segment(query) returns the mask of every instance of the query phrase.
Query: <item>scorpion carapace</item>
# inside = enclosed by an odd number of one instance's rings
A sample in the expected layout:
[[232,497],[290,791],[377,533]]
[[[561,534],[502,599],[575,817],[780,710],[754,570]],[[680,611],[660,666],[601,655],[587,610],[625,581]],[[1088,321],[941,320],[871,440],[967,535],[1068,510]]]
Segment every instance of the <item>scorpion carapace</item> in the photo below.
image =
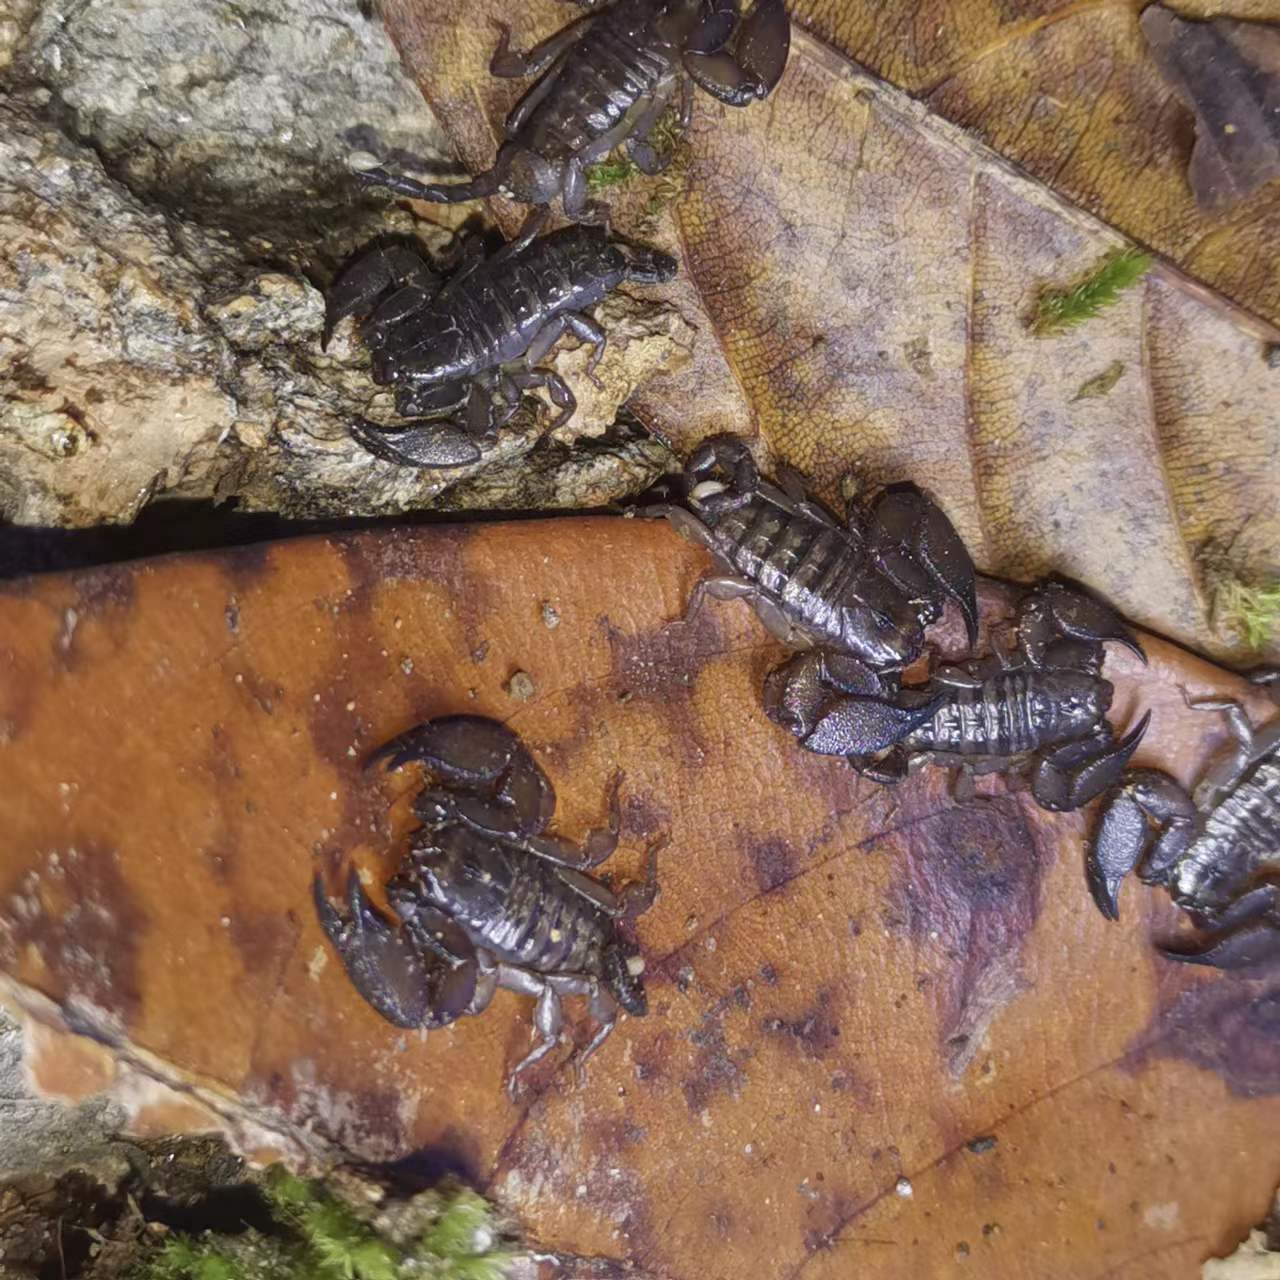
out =
[[681,534],[712,551],[718,572],[697,584],[688,609],[692,613],[705,597],[749,600],[773,635],[796,647],[815,645],[854,656],[878,671],[909,666],[923,651],[925,629],[941,617],[948,596],[960,607],[972,644],[977,626],[975,572],[966,548],[943,511],[919,490],[903,485],[882,490],[868,505],[851,504],[844,523],[808,497],[799,482],[789,477],[783,489],[762,480],[747,446],[731,436],[707,440],[691,456],[683,474],[679,501],[646,509],[646,514],[665,515]]
[[624,282],[657,283],[673,279],[678,264],[665,254],[608,239],[600,228],[570,227],[539,237],[545,216],[536,212],[513,240],[488,258],[475,238],[466,246],[463,260],[444,282],[417,252],[403,245],[378,249],[356,260],[338,279],[329,296],[325,344],[338,321],[352,315],[364,317],[362,331],[371,352],[374,382],[395,387],[397,412],[415,421],[395,431],[358,419],[350,431],[367,450],[383,460],[420,467],[448,467],[474,462],[518,408],[524,391],[544,385],[558,410],[550,425],[562,425],[577,407],[572,390],[557,372],[539,366],[566,330],[595,348],[586,371],[590,377],[606,349],[606,335],[585,312]]
[[845,757],[854,768],[880,782],[896,782],[926,762],[959,769],[967,784],[973,774],[1029,769],[1033,796],[1047,810],[1070,810],[1084,805],[1116,783],[1147,728],[1147,716],[1118,742],[1106,717],[1114,689],[1100,674],[1105,641],[1118,641],[1143,656],[1136,638],[1114,610],[1062,584],[1048,581],[1029,592],[1018,606],[1017,650],[934,669],[926,683],[903,687],[896,673],[877,672],[850,656],[817,651],[801,655],[767,677],[765,695],[766,712],[811,751]]
[[[1191,702],[1198,709],[1223,713],[1232,738],[1206,770],[1190,796],[1169,775],[1154,769],[1132,769],[1104,804],[1101,821],[1088,853],[1087,866],[1091,889],[1099,909],[1110,918],[1118,918],[1118,894],[1124,879],[1134,870],[1144,882],[1165,887],[1175,902],[1212,935],[1199,949],[1164,949],[1171,958],[1229,969],[1251,969],[1280,960],[1280,715],[1256,729],[1239,703],[1221,699]],[[1280,693],[1280,672],[1266,671],[1254,676]]]
[[588,200],[585,169],[624,142],[635,166],[648,175],[663,171],[671,156],[652,145],[655,128],[674,101],[681,131],[689,125],[693,82],[729,105],[743,106],[767,96],[781,79],[790,46],[790,22],[783,0],[758,0],[744,19],[737,0],[616,0],[596,8],[523,55],[511,50],[506,27],[489,68],[495,76],[539,77],[505,120],[505,140],[491,169],[468,182],[453,185],[425,184],[377,167],[357,175],[360,181],[418,199],[450,203],[499,194],[523,203],[545,205],[560,195],[566,217],[580,221],[604,221],[608,209]]
[[370,903],[354,870],[349,877],[345,914],[330,902],[319,875],[314,884],[319,918],[358,991],[387,1020],[408,1028],[435,1028],[484,1010],[499,987],[536,997],[534,1023],[541,1040],[508,1076],[512,1090],[520,1073],[554,1048],[562,1038],[561,998],[585,994],[598,1029],[577,1060],[578,1070],[612,1030],[619,1008],[637,1017],[646,1013],[642,958],[618,926],[646,911],[656,897],[656,843],[648,851],[646,880],[614,890],[586,873],[614,852],[619,832],[618,775],[611,791],[609,823],[576,845],[547,831],[556,803],[550,782],[515,734],[497,721],[462,714],[434,719],[392,740],[371,758],[394,769],[415,761],[433,780],[414,800],[420,822],[404,863],[386,884],[386,897],[398,920],[394,924]]

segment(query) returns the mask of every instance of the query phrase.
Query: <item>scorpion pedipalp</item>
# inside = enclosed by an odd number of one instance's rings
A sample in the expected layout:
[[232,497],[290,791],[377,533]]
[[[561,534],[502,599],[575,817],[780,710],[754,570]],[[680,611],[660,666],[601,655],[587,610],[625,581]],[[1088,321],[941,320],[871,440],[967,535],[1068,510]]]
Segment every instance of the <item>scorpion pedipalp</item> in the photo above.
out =
[[[338,911],[329,900],[321,876],[314,877],[313,894],[320,921],[358,992],[386,1019],[399,1026],[413,1029],[445,1026],[467,1011],[476,991],[476,966],[460,956],[452,965],[441,958],[439,945],[427,948],[420,945],[415,931],[391,925],[370,903],[353,868],[348,879],[346,915]],[[470,948],[464,936],[446,918],[419,921],[419,929],[432,928],[448,939],[449,949]]]
[[[780,80],[786,65],[790,46],[790,20],[783,0],[758,0],[753,9],[741,23],[734,38],[714,52],[698,52],[699,36],[694,36],[695,47],[687,47],[683,59],[684,68],[699,86],[727,105],[740,107],[767,97]],[[712,18],[708,36],[702,37],[702,43],[709,43],[719,35],[721,18]]]
[[1129,760],[1144,736],[1150,721],[1149,711],[1126,736],[1116,742],[1108,726],[1095,736],[1068,743],[1042,756],[1033,775],[1032,788],[1034,797],[1043,808],[1053,811],[1066,811],[1082,807],[1118,782]]

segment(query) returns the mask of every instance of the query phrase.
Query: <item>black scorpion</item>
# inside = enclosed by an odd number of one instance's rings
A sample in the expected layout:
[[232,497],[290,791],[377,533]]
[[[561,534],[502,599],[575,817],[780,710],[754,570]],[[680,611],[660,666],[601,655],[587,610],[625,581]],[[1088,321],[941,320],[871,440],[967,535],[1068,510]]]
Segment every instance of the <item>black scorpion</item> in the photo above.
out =
[[944,512],[910,485],[883,489],[868,506],[851,505],[845,524],[806,496],[799,483],[788,477],[785,491],[761,479],[747,446],[732,437],[715,437],[696,449],[685,468],[679,502],[649,507],[644,514],[665,515],[684,536],[712,551],[719,572],[698,582],[688,608],[691,615],[705,597],[750,600],[769,631],[796,648],[815,644],[857,657],[879,671],[910,665],[922,652],[925,629],[942,615],[946,595],[958,604],[973,642],[977,624],[975,574],[967,551]]
[[[1205,771],[1190,797],[1170,776],[1153,769],[1131,770],[1107,802],[1087,860],[1090,883],[1098,908],[1111,919],[1118,918],[1118,892],[1125,877],[1135,869],[1144,882],[1165,887],[1178,906],[1214,935],[1198,950],[1164,949],[1169,957],[1229,969],[1249,968],[1280,959],[1280,717],[1255,730],[1239,703],[1220,699],[1191,702],[1194,708],[1224,712],[1233,738]],[[1254,677],[1280,692],[1280,673],[1269,671]]]
[[612,789],[609,827],[590,833],[581,847],[545,832],[556,806],[553,786],[513,732],[494,720],[462,714],[434,719],[390,741],[371,758],[395,768],[418,761],[436,781],[415,798],[415,812],[424,825],[413,835],[409,856],[385,889],[399,925],[390,924],[370,903],[354,870],[348,880],[346,915],[331,905],[319,876],[314,887],[319,918],[357,989],[382,1016],[404,1028],[437,1028],[484,1010],[499,987],[537,997],[534,1022],[541,1040],[507,1077],[513,1091],[519,1074],[554,1048],[562,1038],[561,997],[585,993],[599,1029],[577,1059],[578,1070],[611,1032],[619,1008],[637,1017],[646,1013],[642,958],[617,927],[647,910],[657,894],[655,859],[662,842],[649,848],[646,880],[614,891],[584,872],[610,856],[619,838],[618,777]]
[[790,24],[783,0],[760,0],[741,22],[738,0],[616,0],[570,25],[524,54],[511,51],[506,27],[489,68],[494,75],[508,77],[540,76],[505,121],[505,140],[491,169],[468,182],[451,185],[425,184],[375,167],[357,175],[360,181],[418,199],[452,203],[497,194],[528,204],[548,204],[559,194],[568,219],[601,221],[608,209],[588,201],[584,170],[624,141],[634,164],[646,174],[661,172],[671,155],[657,150],[649,138],[678,92],[680,128],[686,127],[691,113],[690,79],[728,105],[743,106],[768,95],[782,76],[789,48]]
[[1116,783],[1146,730],[1148,715],[1118,742],[1106,717],[1114,689],[1101,675],[1104,641],[1118,641],[1143,658],[1139,642],[1113,609],[1052,581],[1028,593],[1019,605],[1017,653],[1001,652],[956,666],[939,666],[924,685],[902,687],[897,673],[880,673],[847,656],[816,651],[798,657],[768,676],[765,693],[766,711],[812,751],[845,757],[854,768],[880,782],[897,782],[914,768],[929,763],[960,769],[967,788],[974,774],[1030,768],[1032,794],[1048,810],[1070,810],[1082,806]]
[[624,282],[655,283],[672,279],[677,265],[668,255],[608,240],[601,229],[575,226],[537,237],[545,216],[535,212],[514,240],[486,259],[477,239],[468,244],[464,261],[443,284],[419,253],[405,246],[383,247],[356,260],[340,277],[329,295],[325,346],[338,320],[351,315],[366,316],[362,331],[370,349],[375,383],[396,386],[396,411],[419,422],[393,431],[359,419],[350,428],[366,450],[385,460],[420,467],[456,466],[476,461],[501,426],[515,414],[524,390],[545,385],[559,411],[550,425],[564,423],[577,405],[571,389],[555,371],[536,367],[566,330],[595,347],[586,371],[590,376],[605,351],[606,335],[584,312]]

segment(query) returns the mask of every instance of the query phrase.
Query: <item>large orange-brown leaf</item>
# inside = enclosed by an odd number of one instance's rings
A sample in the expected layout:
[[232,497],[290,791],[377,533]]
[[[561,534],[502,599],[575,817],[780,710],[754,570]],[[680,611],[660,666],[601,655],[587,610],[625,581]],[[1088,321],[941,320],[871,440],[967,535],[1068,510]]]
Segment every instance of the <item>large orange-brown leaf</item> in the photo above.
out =
[[[1280,371],[1269,367],[1266,342],[1280,334],[1164,264],[1100,318],[1063,336],[1038,340],[1025,324],[1044,282],[1070,283],[1119,242],[1116,235],[908,96],[859,70],[830,48],[799,33],[784,80],[765,104],[736,112],[698,94],[686,193],[666,229],[687,268],[673,295],[700,332],[693,369],[649,385],[637,407],[649,423],[681,447],[721,429],[755,437],[830,494],[851,465],[870,480],[911,477],[937,492],[984,569],[1029,578],[1055,569],[1091,584],[1144,624],[1222,656],[1243,656],[1213,614],[1213,581],[1205,566],[1223,559],[1244,578],[1275,575],[1280,534]],[[383,0],[384,17],[412,71],[474,171],[491,164],[505,114],[522,86],[486,74],[500,19],[523,48],[562,25],[572,12],[550,0],[536,0],[515,14],[497,0]],[[616,226],[637,235],[647,190],[643,181],[615,199]],[[1162,208],[1166,189],[1144,177],[1123,190]],[[851,3],[821,10],[831,32],[862,11]],[[1074,7],[1104,20],[1134,18],[1124,5]],[[902,24],[874,6],[900,42]],[[1065,17],[1044,31],[1072,29]]]
[[[805,754],[759,710],[760,679],[783,655],[743,605],[708,606],[692,626],[669,628],[708,561],[662,526],[638,521],[564,520],[346,536],[166,560],[5,585],[0,601],[0,990],[108,1046],[86,1055],[38,1032],[35,1077],[74,1092],[130,1070],[130,1104],[155,1126],[250,1111],[271,1128],[381,1159],[416,1151],[430,1168],[461,1168],[497,1194],[548,1249],[616,1261],[671,1280],[982,1275],[987,1280],[1195,1277],[1201,1257],[1228,1250],[1270,1203],[1280,1139],[1280,1047],[1275,984],[1173,967],[1152,948],[1178,924],[1165,895],[1130,884],[1116,925],[1093,909],[1082,878],[1083,816],[1052,816],[992,779],[989,799],[957,806],[936,772],[889,791],[857,779],[841,762]],[[502,1077],[530,1044],[530,1002],[502,993],[486,1015],[424,1037],[385,1024],[347,981],[313,915],[310,878],[353,859],[379,879],[403,846],[405,777],[382,781],[360,769],[368,751],[421,718],[462,710],[503,718],[522,736],[557,785],[559,828],[573,834],[599,822],[612,769],[624,768],[622,871],[636,871],[641,844],[666,831],[659,902],[638,924],[649,967],[650,1016],[621,1022],[578,1087],[563,1052],[541,1064],[514,1105]],[[1113,652],[1117,721],[1154,712],[1140,758],[1189,779],[1224,734],[1219,716],[1188,710],[1182,694],[1243,696],[1257,719],[1268,706],[1236,678],[1152,638],[1148,670]],[[516,670],[533,682],[527,701],[508,692]],[[157,1111],[154,1080],[181,1087]],[[1004,597],[987,590],[985,616],[998,620]]]

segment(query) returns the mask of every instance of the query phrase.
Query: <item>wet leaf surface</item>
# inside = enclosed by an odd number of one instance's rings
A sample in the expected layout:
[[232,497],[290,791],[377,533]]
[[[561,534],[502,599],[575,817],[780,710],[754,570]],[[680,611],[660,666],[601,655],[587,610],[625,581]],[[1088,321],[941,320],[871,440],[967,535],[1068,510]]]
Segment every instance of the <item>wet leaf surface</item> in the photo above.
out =
[[[938,495],[983,569],[1028,580],[1053,569],[1088,583],[1145,625],[1220,657],[1246,658],[1233,636],[1215,628],[1204,548],[1227,547],[1231,570],[1247,582],[1275,577],[1280,536],[1280,382],[1266,355],[1280,331],[1225,300],[1232,290],[1184,255],[1176,260],[1225,292],[1216,295],[1165,261],[1098,317],[1057,337],[1035,338],[1027,328],[1044,288],[1070,286],[1123,244],[1116,233],[948,122],[942,97],[922,103],[857,68],[833,47],[797,31],[786,75],[766,104],[735,111],[698,94],[684,193],[655,230],[638,231],[650,194],[644,181],[611,194],[617,228],[679,253],[686,269],[670,295],[699,333],[692,368],[643,388],[635,407],[645,421],[683,450],[717,430],[757,437],[764,450],[800,469],[830,498],[850,467],[868,484],[911,477]],[[960,67],[993,42],[996,47],[972,66],[992,76],[992,102],[1012,104],[1003,75],[1018,81],[1048,41],[1121,22],[1164,101],[1169,99],[1128,5],[1041,5],[1045,21],[1019,25],[1008,5],[910,6],[911,21],[870,4],[798,5],[800,21],[875,67],[874,50],[911,49],[921,74],[964,79]],[[513,43],[524,48],[565,24],[564,5],[538,0],[514,16],[494,0],[386,0],[381,10],[402,54],[473,171],[491,164],[505,114],[523,87],[486,74],[499,21],[512,23]],[[1072,39],[1035,71],[1081,81],[1071,109],[1108,64],[1091,44]],[[1253,243],[1248,202],[1242,207],[1223,262],[1255,274],[1273,268],[1272,233]],[[1168,182],[1127,172],[1108,189],[1157,213],[1176,209]],[[1146,147],[1157,110],[1141,95],[1116,54],[1117,94],[1139,115]],[[1083,385],[1118,362],[1131,371],[1104,396],[1078,396]],[[1081,153],[1111,172],[1109,143],[1091,136]],[[1110,207],[1061,183],[1058,188],[1133,231]],[[917,91],[907,64],[891,60],[883,69]],[[1096,104],[1099,121],[1120,109],[1107,95]],[[519,212],[500,205],[495,211],[512,228]],[[1065,147],[1071,131],[1044,126]]]
[[[621,520],[556,520],[313,539],[6,584],[0,598],[0,980],[19,1004],[50,997],[98,1060],[89,1082],[111,1076],[102,1059],[126,1057],[188,1090],[187,1124],[243,1102],[279,1133],[336,1141],[363,1156],[467,1173],[512,1208],[545,1247],[665,1277],[912,1275],[1194,1277],[1201,1257],[1228,1250],[1268,1209],[1280,1130],[1280,1039],[1275,986],[1175,968],[1152,949],[1179,926],[1166,897],[1135,884],[1125,888],[1119,925],[1098,916],[1083,885],[1081,816],[1052,817],[993,778],[988,798],[958,807],[936,771],[889,791],[857,779],[838,762],[806,755],[759,710],[760,680],[783,655],[743,605],[707,606],[694,625],[672,627],[707,560],[661,525]],[[517,730],[556,784],[558,828],[573,835],[599,823],[612,770],[623,768],[624,842],[610,870],[634,875],[644,842],[669,831],[658,904],[638,924],[649,967],[650,1016],[621,1023],[578,1088],[563,1052],[542,1063],[515,1105],[502,1092],[503,1075],[530,1043],[530,1002],[502,993],[485,1016],[424,1037],[385,1024],[347,982],[311,911],[310,877],[353,860],[378,879],[391,869],[406,830],[409,777],[381,780],[360,769],[367,752],[422,718],[461,710],[499,717]],[[1119,650],[1108,659],[1118,725],[1150,708],[1153,726],[1137,759],[1191,778],[1224,734],[1218,717],[1187,709],[1183,694],[1244,696],[1256,720],[1269,706],[1237,678],[1151,638],[1148,669]],[[1007,595],[984,591],[986,627],[1005,617]],[[530,677],[532,697],[512,701],[514,673]],[[570,1013],[580,1043],[590,1032],[575,1002]]]

